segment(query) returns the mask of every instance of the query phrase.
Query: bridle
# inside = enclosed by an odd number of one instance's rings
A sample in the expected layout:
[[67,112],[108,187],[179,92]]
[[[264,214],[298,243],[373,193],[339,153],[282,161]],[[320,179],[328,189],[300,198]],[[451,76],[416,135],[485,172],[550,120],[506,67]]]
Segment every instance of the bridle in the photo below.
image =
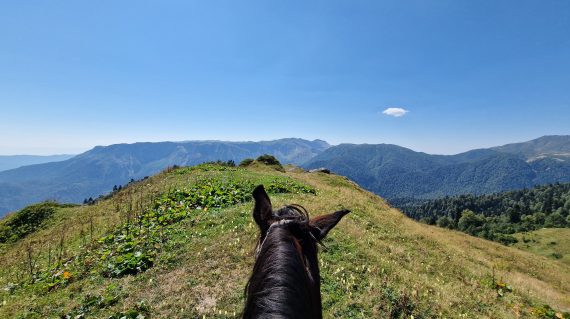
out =
[[[274,222],[269,226],[266,232],[265,236],[261,242],[257,247],[255,253],[255,259],[257,260],[266,241],[269,236],[272,229],[276,227],[288,224],[294,222],[298,222],[298,219],[294,218],[285,218],[287,219],[282,219]],[[301,258],[301,261],[308,277],[310,281],[314,282],[314,280],[310,270],[310,264],[308,259],[300,249],[299,254]],[[317,240],[311,231],[309,229],[308,233],[311,238],[317,243],[326,249],[327,248],[321,241]],[[319,228],[315,227],[316,229],[321,230]]]
[[257,259],[262,249],[262,248],[266,241],[269,236],[270,232],[274,227],[287,224],[297,220],[294,219],[283,219],[273,223],[269,226],[267,230],[264,238],[261,242],[257,247],[255,253],[255,258]]

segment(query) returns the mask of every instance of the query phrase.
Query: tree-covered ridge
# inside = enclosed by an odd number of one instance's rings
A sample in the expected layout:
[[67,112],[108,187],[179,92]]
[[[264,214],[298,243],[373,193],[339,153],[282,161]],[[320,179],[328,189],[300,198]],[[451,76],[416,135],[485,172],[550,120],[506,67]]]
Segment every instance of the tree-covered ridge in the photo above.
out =
[[473,235],[505,243],[511,243],[517,240],[509,235],[517,232],[530,231],[542,228],[565,227],[570,227],[570,183],[558,183],[521,190],[505,192],[482,196],[466,195],[456,196],[424,201],[410,200],[396,200],[392,203],[402,209],[409,217],[442,227],[460,230]]
[[343,144],[329,148],[303,165],[308,169],[325,167],[338,174],[346,176],[371,191],[390,200],[409,197],[424,199],[429,199],[466,194],[474,194],[479,195],[528,188],[538,185],[570,182],[570,140],[570,136],[547,136],[532,141],[488,149],[478,149],[455,155],[433,155],[415,151],[395,145],[383,144]]

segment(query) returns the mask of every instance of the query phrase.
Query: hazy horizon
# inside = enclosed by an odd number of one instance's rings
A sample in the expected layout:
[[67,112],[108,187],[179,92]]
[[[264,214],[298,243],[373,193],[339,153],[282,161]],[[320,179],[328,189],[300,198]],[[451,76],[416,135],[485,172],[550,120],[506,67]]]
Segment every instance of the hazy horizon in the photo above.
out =
[[456,153],[432,153],[406,146],[388,142],[372,143],[355,143],[351,142],[331,143],[331,142],[321,138],[311,138],[311,139],[300,137],[284,137],[272,139],[250,140],[234,140],[222,139],[218,140],[214,139],[208,139],[200,140],[190,139],[175,141],[174,140],[168,141],[144,141],[126,142],[114,143],[103,145],[94,145],[85,149],[80,149],[76,152],[64,153],[58,153],[52,154],[48,153],[44,154],[4,154],[0,153],[0,156],[53,156],[74,155],[78,155],[99,146],[103,146],[103,147],[112,145],[121,144],[149,143],[171,142],[175,143],[208,141],[231,142],[256,142],[269,141],[281,139],[296,138],[312,141],[317,140],[323,140],[333,146],[345,143],[352,144],[389,144],[396,145],[410,149],[417,152],[422,152],[434,155],[454,155],[477,149],[484,149],[509,144],[525,142],[546,136],[570,136],[570,135],[560,134],[553,134],[551,135],[545,135],[522,141],[514,141],[498,144],[489,145],[467,149]]

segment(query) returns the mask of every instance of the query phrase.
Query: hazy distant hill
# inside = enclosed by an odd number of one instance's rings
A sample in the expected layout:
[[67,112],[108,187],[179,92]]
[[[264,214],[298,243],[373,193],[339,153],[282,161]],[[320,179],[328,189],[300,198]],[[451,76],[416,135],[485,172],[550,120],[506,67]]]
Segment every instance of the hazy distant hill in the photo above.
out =
[[2,171],[17,168],[23,166],[53,162],[66,160],[76,155],[69,155],[66,154],[62,155],[51,155],[47,156],[29,155],[18,155],[0,156],[0,171]]
[[99,146],[91,150],[64,161],[27,166],[16,169],[0,172],[0,215],[32,203],[48,199],[64,202],[81,202],[84,198],[97,196],[110,191],[114,185],[126,184],[131,178],[137,179],[154,174],[168,166],[177,165],[192,165],[215,160],[233,160],[238,162],[247,157],[256,157],[265,153],[272,154],[285,163],[300,164],[328,148],[329,144],[320,140],[309,141],[301,139],[288,138],[273,141],[249,142],[199,141],[120,144],[103,147]]
[[529,160],[533,160],[547,157],[555,159],[567,160],[570,159],[570,136],[545,136],[531,141],[520,143],[507,144],[507,145],[491,148],[491,149],[496,151],[520,155]]
[[539,184],[570,181],[570,159],[560,154],[570,154],[570,136],[547,136],[524,143],[511,144],[496,148],[475,150],[455,155],[433,155],[413,151],[399,146],[383,144],[377,145],[366,145],[342,144],[328,149],[305,164],[306,168],[326,167],[339,174],[347,176],[372,191],[389,199],[406,197],[423,198],[434,198],[442,196],[470,193],[475,194],[482,194],[529,187]]

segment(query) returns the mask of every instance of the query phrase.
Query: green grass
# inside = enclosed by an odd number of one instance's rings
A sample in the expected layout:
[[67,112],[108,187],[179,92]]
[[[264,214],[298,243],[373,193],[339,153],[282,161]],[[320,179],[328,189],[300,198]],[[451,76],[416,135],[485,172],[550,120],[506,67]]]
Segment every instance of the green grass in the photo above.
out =
[[570,228],[545,228],[535,231],[515,234],[515,236],[518,240],[518,243],[514,244],[514,247],[539,255],[547,257],[551,259],[557,260],[570,266]]
[[42,227],[45,221],[49,219],[55,212],[58,208],[71,207],[75,205],[62,205],[55,202],[47,202],[31,205],[17,212],[4,217],[0,223],[0,244],[15,242]]
[[[0,296],[0,318],[111,318],[143,316],[153,318],[238,318],[243,305],[243,291],[254,262],[253,251],[258,230],[251,217],[252,205],[249,193],[253,185],[266,184],[275,207],[290,203],[302,204],[314,216],[345,208],[352,210],[323,241],[328,248],[320,253],[324,318],[461,318],[477,318],[550,317],[548,305],[557,311],[568,311],[570,307],[570,267],[561,263],[460,233],[416,223],[390,207],[380,198],[360,188],[346,178],[333,175],[304,173],[293,170],[287,173],[259,165],[248,168],[205,166],[171,170],[137,183],[92,206],[58,208],[41,227],[21,240],[0,246]],[[139,262],[147,255],[153,261],[145,266]]]

